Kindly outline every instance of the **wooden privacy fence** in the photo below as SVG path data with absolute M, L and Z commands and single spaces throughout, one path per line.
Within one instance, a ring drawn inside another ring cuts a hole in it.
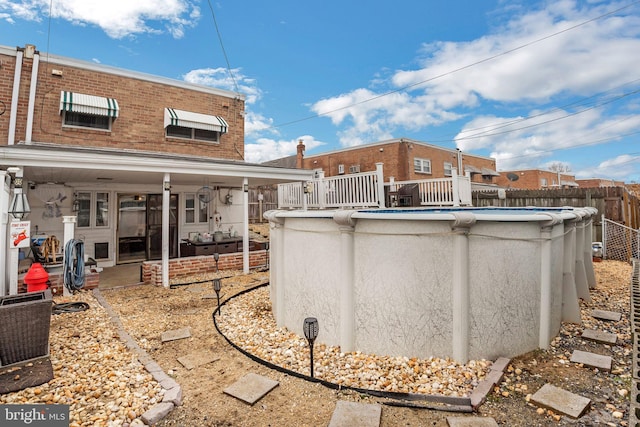
M 497 189 L 491 190 L 472 191 L 473 206 L 480 207 L 490 206 L 511 207 L 523 207 L 532 206 L 545 208 L 550 207 L 595 207 L 598 211 L 598 215 L 594 219 L 594 239 L 602 242 L 602 232 L 600 219 L 603 215 L 607 219 L 637 230 L 640 226 L 640 199 L 624 187 L 603 187 L 599 188 L 580 188 L 537 190 L 507 190 L 501 193 Z

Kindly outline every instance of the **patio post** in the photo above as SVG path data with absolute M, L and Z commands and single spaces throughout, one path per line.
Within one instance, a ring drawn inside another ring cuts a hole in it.
M 162 214 L 162 284 L 164 288 L 169 288 L 169 232 L 170 210 L 170 192 L 171 188 L 170 181 L 170 174 L 165 172 L 163 182 Z

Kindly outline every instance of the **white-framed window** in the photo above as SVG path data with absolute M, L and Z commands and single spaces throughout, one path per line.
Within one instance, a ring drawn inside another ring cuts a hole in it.
M 414 159 L 414 171 L 417 173 L 426 173 L 431 174 L 431 162 L 429 159 L 415 158 Z
M 359 173 L 360 171 L 360 165 L 353 165 L 349 167 L 349 172 L 350 174 Z
M 541 187 L 545 188 L 546 186 L 547 188 L 547 178 L 541 178 L 540 181 Z
M 77 209 L 76 213 L 77 217 L 76 227 L 80 228 L 104 228 L 109 226 L 109 192 L 97 192 L 79 191 L 74 194 L 74 204 Z
M 338 167 L 338 174 L 344 174 L 345 172 L 345 168 L 344 164 L 339 164 Z
M 166 137 L 179 138 L 202 141 L 220 143 L 220 132 L 210 130 L 206 130 L 193 128 L 174 125 L 170 125 L 166 127 Z
M 187 193 L 185 196 L 185 223 L 190 224 L 199 224 L 208 222 L 208 204 L 202 202 L 197 198 L 195 193 Z
M 444 162 L 444 176 L 452 176 L 452 163 L 450 162 Z

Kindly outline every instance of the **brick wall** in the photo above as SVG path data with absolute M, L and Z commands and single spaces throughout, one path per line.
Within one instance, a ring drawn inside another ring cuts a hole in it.
M 196 256 L 192 257 L 176 258 L 169 260 L 169 280 L 184 277 L 201 274 L 212 273 L 216 271 L 216 264 L 213 256 Z M 153 284 L 158 286 L 162 286 L 162 261 L 145 261 L 142 265 L 142 279 L 145 284 Z M 219 254 L 218 270 L 242 270 L 243 266 L 243 253 Z M 267 264 L 267 250 L 251 251 L 249 257 L 250 268 L 258 268 Z
M 501 172 L 501 176 L 496 178 L 496 183 L 501 186 L 517 189 L 531 189 L 558 188 L 558 173 L 553 171 L 540 170 L 536 169 L 530 170 L 508 171 Z M 566 181 L 575 182 L 574 175 L 560 174 L 560 181 Z M 508 172 L 518 176 L 518 180 L 514 181 L 510 181 L 507 176 Z M 543 185 L 543 180 L 546 180 L 546 186 Z
M 38 142 L 153 151 L 241 160 L 244 155 L 244 100 L 213 93 L 207 89 L 193 85 L 193 89 L 169 85 L 154 81 L 62 64 L 48 63 L 41 57 L 39 68 L 32 140 Z M 120 106 L 119 117 L 113 121 L 111 132 L 63 127 L 60 111 L 60 91 L 69 91 L 102 97 L 115 98 Z M 164 126 L 164 107 L 224 117 L 229 126 L 228 133 L 221 135 L 220 144 L 166 137 Z M 16 143 L 25 139 L 28 97 L 33 59 L 24 59 L 21 77 L 16 137 Z M 0 54 L 0 98 L 9 110 L 16 57 Z M 0 116 L 0 137 L 7 142 L 9 113 Z M 61 71 L 61 76 L 51 75 L 53 69 Z
M 311 156 L 301 159 L 302 168 L 313 169 L 321 168 L 325 173 L 326 177 L 339 175 L 337 165 L 344 164 L 345 174 L 349 174 L 349 168 L 356 165 L 360 166 L 360 172 L 376 171 L 376 162 L 383 162 L 384 179 L 387 183 L 392 175 L 396 181 L 427 179 L 444 177 L 444 162 L 450 162 L 454 168 L 458 168 L 458 156 L 455 150 L 404 140 L 394 140 L 387 143 L 383 143 L 359 146 L 346 150 Z M 463 165 L 472 165 L 479 169 L 484 167 L 496 171 L 496 162 L 492 159 L 475 156 L 468 154 L 463 154 Z M 431 174 L 419 173 L 414 172 L 414 158 L 427 159 L 431 161 Z M 492 180 L 484 181 L 481 175 L 472 175 L 473 182 L 492 182 Z
M 50 288 L 54 297 L 59 296 L 63 294 L 64 280 L 62 271 L 59 273 L 49 273 Z M 99 273 L 95 272 L 87 272 L 85 275 L 85 282 L 81 290 L 87 290 L 94 289 L 99 287 Z M 27 292 L 27 285 L 24 283 L 22 278 L 18 278 L 18 292 L 23 293 Z

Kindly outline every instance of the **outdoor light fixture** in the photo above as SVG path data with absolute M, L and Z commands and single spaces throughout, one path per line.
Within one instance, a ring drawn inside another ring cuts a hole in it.
M 318 324 L 318 320 L 314 317 L 309 317 L 304 319 L 303 327 L 303 331 L 305 336 L 309 344 L 310 358 L 310 369 L 311 377 L 314 378 L 314 371 L 313 348 L 314 342 L 317 337 L 319 328 Z
M 80 210 L 80 202 L 77 197 L 77 194 L 74 193 L 74 198 L 72 206 L 72 211 L 75 212 L 79 212 Z
M 218 254 L 217 252 L 213 254 L 214 260 L 216 264 L 216 272 L 218 272 L 218 266 L 219 256 L 219 252 Z
M 266 260 L 266 268 L 269 269 L 269 248 L 270 244 L 269 242 L 265 242 Z
M 169 181 L 164 181 L 163 184 L 164 191 L 169 191 L 171 190 L 171 186 Z
M 217 279 L 213 279 L 213 287 L 217 297 L 218 312 L 220 315 L 220 297 L 221 283 L 221 279 L 219 278 L 215 278 Z
M 247 184 L 243 184 L 243 190 L 244 192 L 248 192 L 249 190 L 249 185 Z
M 17 220 L 22 220 L 26 218 L 31 211 L 26 194 L 23 193 L 22 185 L 23 181 L 22 177 L 15 177 L 14 180 L 14 196 L 9 208 L 9 213 Z

